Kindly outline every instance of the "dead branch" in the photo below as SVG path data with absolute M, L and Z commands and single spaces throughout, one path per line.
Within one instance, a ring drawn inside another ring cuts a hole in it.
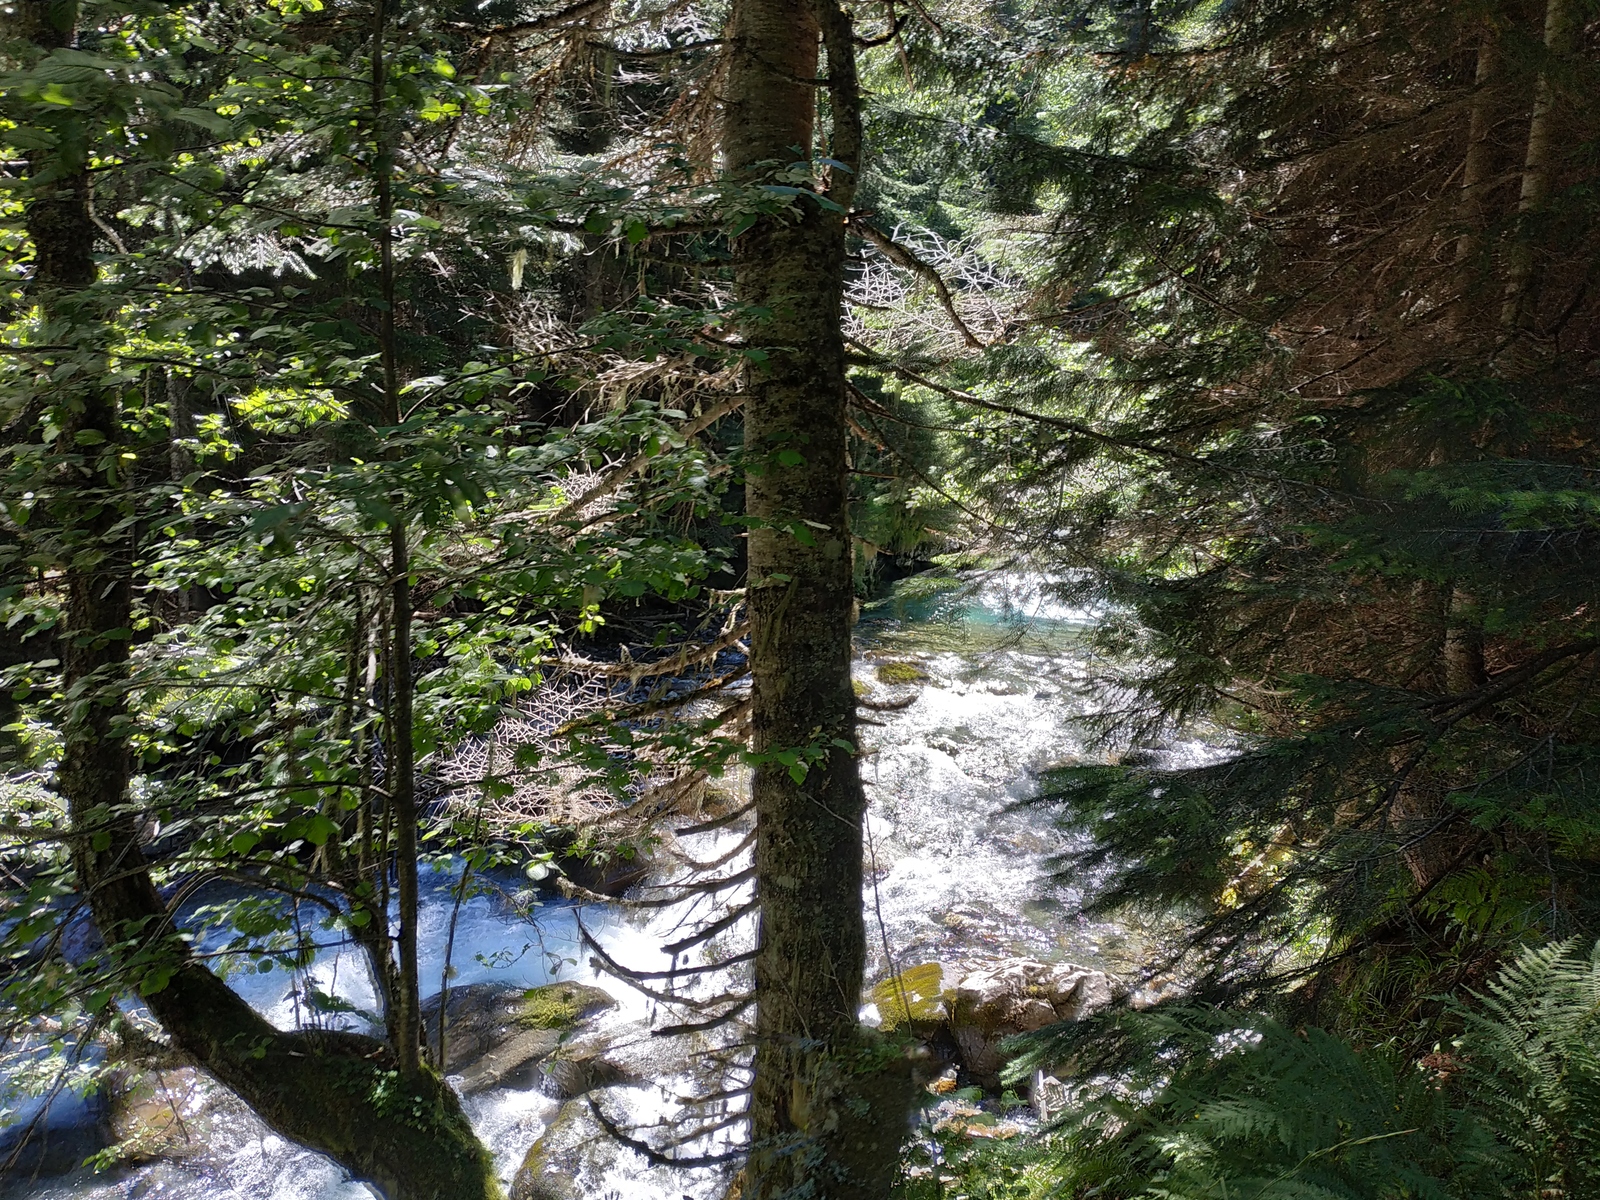
M 673 956 L 708 940 L 759 909 L 759 900 L 753 899 L 690 936 L 662 947 L 663 952 Z M 741 958 L 729 961 L 742 961 Z
M 637 982 L 642 978 L 660 977 L 653 973 L 636 972 L 616 962 L 591 935 L 580 917 L 575 917 L 583 943 L 593 952 L 590 961 L 591 966 L 627 983 L 642 994 L 661 1003 L 699 1010 L 742 999 L 738 993 L 727 993 L 702 999 L 658 991 Z
M 733 1151 L 712 1155 L 690 1156 L 676 1156 L 662 1153 L 647 1143 L 626 1134 L 604 1115 L 594 1097 L 590 1095 L 586 1098 L 593 1115 L 608 1135 L 621 1144 L 639 1153 L 654 1165 L 678 1167 L 696 1167 L 717 1165 L 742 1159 L 745 1155 L 743 1151 Z
M 743 999 L 738 1005 L 715 1017 L 702 1022 L 684 1023 L 662 1027 L 651 1031 L 653 1036 L 675 1036 L 680 1034 L 709 1031 L 731 1022 L 754 1003 L 754 997 L 750 996 Z
M 748 803 L 725 815 L 706 822 L 674 830 L 674 834 L 679 837 L 695 835 L 724 827 L 732 823 L 753 810 L 753 803 Z
M 910 270 L 932 286 L 940 304 L 968 348 L 983 349 L 985 345 L 972 331 L 960 315 L 949 287 L 937 270 L 877 228 L 863 216 L 857 215 L 850 218 L 850 227 L 872 242 L 886 258 L 897 265 Z
M 617 489 L 632 476 L 645 468 L 659 456 L 655 453 L 641 452 L 625 463 L 611 471 L 600 482 L 580 496 L 564 505 L 548 518 L 553 524 L 566 521 Z M 676 437 L 686 442 L 703 431 L 716 421 L 734 411 L 744 402 L 743 394 L 737 394 L 712 407 L 676 431 Z

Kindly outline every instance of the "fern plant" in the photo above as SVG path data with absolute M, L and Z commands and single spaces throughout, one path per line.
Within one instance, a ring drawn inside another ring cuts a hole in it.
M 1520 1162 L 1518 1194 L 1531 1196 L 1600 1197 L 1600 942 L 1585 957 L 1570 942 L 1525 952 L 1490 984 L 1475 1010 L 1461 1009 L 1466 1028 L 1461 1040 L 1472 1097 L 1483 1121 Z
M 1034 1189 L 1038 1196 L 1158 1197 L 1162 1200 L 1486 1200 L 1589 1200 L 1600 1195 L 1600 944 L 1586 954 L 1566 943 L 1524 952 L 1479 995 L 1447 1005 L 1462 1029 L 1451 1050 L 1414 1063 L 1393 1042 L 1362 1048 L 1317 1028 L 1297 1031 L 1273 1019 L 1195 1008 L 1117 1013 L 1103 1031 L 1142 1051 L 1143 1067 L 1123 1074 L 1040 1144 L 1050 1180 Z M 1017 1071 L 1051 1060 L 1057 1035 L 1048 1030 L 1021 1040 Z

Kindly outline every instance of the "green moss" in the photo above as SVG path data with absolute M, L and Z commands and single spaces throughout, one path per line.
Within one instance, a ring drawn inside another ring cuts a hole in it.
M 923 682 L 930 677 L 915 664 L 907 662 L 888 662 L 879 665 L 876 669 L 876 675 L 879 681 L 886 684 L 909 684 Z
M 602 989 L 574 982 L 559 982 L 529 989 L 524 994 L 517 1022 L 525 1028 L 562 1030 L 569 1028 L 585 1017 L 603 1009 L 615 1006 L 615 1000 Z
M 854 693 L 858 698 L 868 696 L 871 691 L 870 685 L 864 681 L 860 680 L 852 680 L 852 689 Z

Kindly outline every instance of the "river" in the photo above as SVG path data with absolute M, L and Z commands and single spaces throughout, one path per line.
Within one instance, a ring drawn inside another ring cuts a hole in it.
M 1097 705 L 1092 654 L 1084 635 L 1096 617 L 1052 601 L 1037 580 L 1014 574 L 945 588 L 909 580 L 898 596 L 867 609 L 858 628 L 856 675 L 871 704 L 862 736 L 869 802 L 869 979 L 884 977 L 886 949 L 896 969 L 934 961 L 950 965 L 1013 954 L 1124 971 L 1139 958 L 1137 941 L 1123 928 L 1075 918 L 1073 886 L 1051 879 L 1045 866 L 1065 838 L 1042 809 L 1016 805 L 1034 789 L 1038 769 L 1085 754 L 1085 719 Z M 649 1024 L 682 1018 L 592 967 L 578 934 L 580 919 L 611 957 L 641 971 L 671 966 L 659 949 L 695 919 L 681 907 L 647 910 L 533 899 L 515 876 L 505 876 L 463 904 L 456 922 L 453 987 L 493 981 L 527 987 L 565 978 L 599 984 L 620 1002 L 595 1024 L 613 1037 L 648 1038 Z M 200 1085 L 176 1097 L 193 1143 L 184 1156 L 97 1175 L 86 1170 L 12 1187 L 7 1196 L 52 1200 L 367 1200 L 372 1193 L 323 1157 L 283 1141 L 219 1089 Z M 468 1114 L 508 1180 L 561 1105 L 534 1088 L 500 1088 L 467 1099 Z M 711 1197 L 723 1183 L 717 1170 L 656 1167 L 631 1150 L 612 1147 L 583 1182 L 581 1195 L 653 1200 Z M 688 1068 L 665 1059 L 658 1076 L 640 1085 L 604 1089 L 604 1104 L 620 1122 L 644 1130 L 681 1114 L 680 1096 L 697 1084 Z M 439 980 L 453 899 L 450 874 L 428 877 L 419 937 L 424 980 Z M 307 1014 L 285 975 L 239 973 L 232 983 L 275 1023 L 288 1028 Z M 310 972 L 318 988 L 364 1010 L 374 1006 L 364 971 L 350 952 L 328 951 Z M 684 839 L 680 848 L 702 862 L 736 848 L 743 831 L 730 827 Z M 738 952 L 752 937 L 747 921 L 717 940 L 718 953 Z M 55 1119 L 65 1123 L 82 1106 L 67 1099 Z

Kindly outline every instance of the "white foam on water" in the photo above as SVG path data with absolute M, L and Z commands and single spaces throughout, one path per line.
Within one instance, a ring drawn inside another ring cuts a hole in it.
M 942 651 L 916 656 L 917 666 L 930 677 L 907 709 L 869 713 L 879 724 L 865 729 L 863 774 L 870 804 L 869 825 L 877 864 L 876 893 L 869 892 L 868 922 L 881 920 L 898 967 L 929 958 L 944 960 L 1022 951 L 1088 954 L 1087 947 L 1054 942 L 1024 915 L 1029 905 L 1065 899 L 1064 888 L 1049 876 L 1044 861 L 1064 844 L 1045 812 L 1016 807 L 1032 790 L 1035 770 L 1075 757 L 1083 745 L 1078 727 L 1086 706 L 1076 691 L 1084 664 L 1068 655 L 998 648 L 975 656 Z M 895 652 L 916 654 L 915 636 L 895 638 Z M 881 974 L 880 936 L 873 939 L 874 969 Z M 875 678 L 870 661 L 857 670 L 866 682 Z
M 1083 649 L 1056 640 L 953 653 L 946 637 L 921 644 L 913 625 L 873 651 L 913 656 L 929 678 L 906 709 L 866 713 L 877 724 L 863 727 L 873 879 L 865 897 L 872 974 L 882 977 L 884 939 L 898 968 L 931 959 L 949 964 L 1018 952 L 1093 962 L 1092 931 L 1031 919 L 1041 906 L 1058 913 L 1071 892 L 1044 870 L 1045 859 L 1064 844 L 1045 811 L 1015 808 L 1032 790 L 1035 770 L 1081 752 L 1079 722 L 1094 702 L 1080 690 L 1089 668 Z M 511 879 L 463 901 L 456 919 L 452 987 L 492 981 L 523 988 L 569 978 L 604 986 L 620 1003 L 588 1028 L 617 1038 L 647 1037 L 647 1026 L 689 1019 L 598 970 L 580 936 L 579 921 L 614 960 L 636 970 L 661 971 L 702 962 L 697 953 L 736 954 L 753 945 L 753 921 L 747 918 L 708 946 L 673 961 L 660 947 L 750 897 L 750 886 L 660 910 L 547 901 L 531 910 Z M 350 1182 L 332 1162 L 272 1135 L 246 1110 L 215 1115 L 213 1143 L 189 1160 L 140 1167 L 117 1178 L 55 1180 L 29 1194 L 41 1200 L 368 1200 L 370 1189 Z M 499 1089 L 465 1099 L 465 1109 L 508 1183 L 529 1148 L 560 1111 L 560 1104 L 531 1089 Z M 687 1116 L 680 1098 L 706 1086 L 685 1063 L 663 1061 L 653 1075 L 634 1086 L 604 1088 L 599 1100 L 617 1123 L 660 1147 L 673 1123 Z M 585 1185 L 628 1200 L 699 1200 L 716 1194 L 726 1178 L 720 1169 L 677 1170 L 653 1164 L 637 1152 L 620 1147 Z M 1022 576 L 986 580 L 962 602 L 984 622 L 1087 625 L 1096 615 L 1052 599 L 1047 578 Z M 419 936 L 424 994 L 437 992 L 454 901 L 450 876 L 425 876 Z M 323 952 L 309 973 L 311 985 L 369 1012 L 377 1005 L 361 956 L 341 947 Z M 288 1029 L 309 1016 L 287 975 L 240 970 L 229 981 L 275 1024 Z M 683 839 L 683 851 L 700 862 L 715 860 L 735 849 L 745 830 L 731 827 Z M 741 1133 L 737 1125 L 686 1150 L 705 1154 L 728 1148 Z M 729 982 L 706 974 L 679 989 L 706 996 Z M 857 677 L 873 682 L 873 662 L 861 661 Z M 719 869 L 730 874 L 748 862 L 747 853 Z M 361 1029 L 359 1017 L 319 1018 Z

